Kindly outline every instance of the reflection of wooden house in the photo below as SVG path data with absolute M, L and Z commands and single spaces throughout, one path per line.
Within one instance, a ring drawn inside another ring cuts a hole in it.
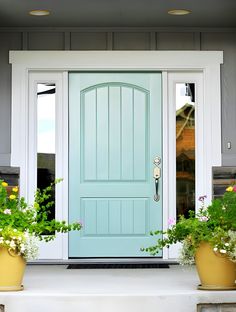
M 194 105 L 190 104 L 185 104 L 183 107 L 176 111 L 176 130 L 177 148 L 176 152 L 178 157 L 183 151 L 184 150 L 188 151 L 188 153 L 195 150 L 195 127 L 194 123 L 195 119 L 194 120 L 195 110 Z M 193 155 L 195 159 L 195 155 L 193 154 Z
M 194 119 L 195 109 L 194 105 L 186 103 L 183 107 L 176 111 L 176 171 L 177 177 L 177 211 L 178 215 L 181 214 L 188 216 L 188 210 L 194 210 L 195 198 L 195 124 Z

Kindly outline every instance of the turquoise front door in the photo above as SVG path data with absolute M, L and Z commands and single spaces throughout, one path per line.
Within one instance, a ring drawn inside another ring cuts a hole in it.
M 156 240 L 149 235 L 150 230 L 161 229 L 162 225 L 162 195 L 159 201 L 154 200 L 156 189 L 153 176 L 154 165 L 153 161 L 157 156 L 162 157 L 162 146 L 161 73 L 69 73 L 69 217 L 70 221 L 80 220 L 83 224 L 83 229 L 80 233 L 74 232 L 69 233 L 69 257 L 148 257 L 149 255 L 140 251 L 141 247 L 150 246 Z M 162 191 L 161 178 L 158 189 L 160 196 Z

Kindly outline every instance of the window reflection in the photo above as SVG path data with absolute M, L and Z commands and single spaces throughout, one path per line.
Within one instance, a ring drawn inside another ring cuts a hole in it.
M 189 216 L 189 210 L 195 210 L 195 85 L 191 83 L 177 83 L 176 86 L 176 202 L 177 216 L 182 215 Z
M 37 86 L 37 188 L 42 189 L 46 187 L 55 180 L 55 90 L 56 92 L 55 84 L 42 83 L 38 83 Z M 55 205 L 49 207 L 49 218 L 55 218 Z M 51 195 L 50 201 L 55 199 L 55 190 L 52 190 Z

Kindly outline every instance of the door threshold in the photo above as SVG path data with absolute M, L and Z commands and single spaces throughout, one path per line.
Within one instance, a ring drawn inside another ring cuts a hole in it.
M 134 264 L 141 265 L 146 265 L 150 264 L 151 265 L 156 264 L 156 265 L 160 264 L 175 265 L 179 264 L 177 260 L 178 259 L 167 259 L 157 258 L 153 259 L 153 258 L 149 259 L 137 258 L 77 258 L 75 259 L 41 259 L 27 262 L 27 264 L 34 265 L 38 265 L 42 264 L 49 265 L 63 265 L 78 264 L 85 265 L 92 264 L 90 265 L 103 264 L 108 264 L 106 265 L 112 264 L 110 265 L 115 264 L 120 265 L 118 264 L 130 265 Z

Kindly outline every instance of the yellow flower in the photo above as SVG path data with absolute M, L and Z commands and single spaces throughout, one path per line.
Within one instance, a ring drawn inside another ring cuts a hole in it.
M 11 195 L 8 197 L 12 200 L 16 199 L 16 195 L 11 194 Z
M 226 188 L 227 193 L 228 192 L 232 192 L 233 191 L 233 187 L 231 186 L 230 186 Z
M 14 187 L 13 189 L 12 187 L 12 191 L 16 193 L 18 192 L 18 187 Z
M 2 186 L 5 187 L 9 186 L 8 185 L 8 183 L 6 182 L 2 182 Z

